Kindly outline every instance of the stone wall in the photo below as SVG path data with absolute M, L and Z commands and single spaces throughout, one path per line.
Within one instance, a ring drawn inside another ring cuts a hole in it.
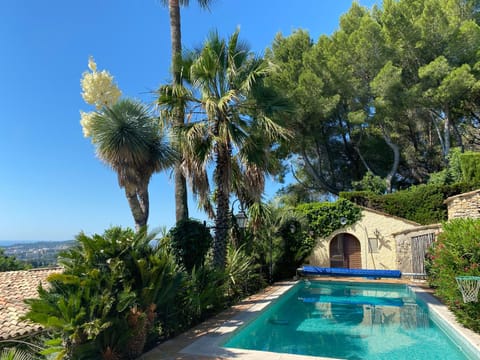
M 474 191 L 458 195 L 448 198 L 445 202 L 448 208 L 448 219 L 461 218 L 480 218 L 480 189 Z

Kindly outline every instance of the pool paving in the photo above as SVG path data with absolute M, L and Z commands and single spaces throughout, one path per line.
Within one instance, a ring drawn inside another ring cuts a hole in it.
M 224 348 L 220 346 L 237 328 L 258 315 L 262 310 L 294 285 L 295 281 L 277 282 L 260 292 L 245 299 L 238 304 L 233 306 L 182 334 L 161 344 L 142 356 L 139 360 L 153 360 L 162 359 L 171 360 L 175 359 L 196 360 L 227 359 L 276 360 L 292 360 L 333 359 L 328 358 L 239 349 Z M 354 278 L 322 277 L 321 280 L 325 281 L 332 280 L 337 281 L 386 283 L 409 284 L 416 293 L 428 306 L 430 311 L 441 321 L 449 324 L 464 340 L 472 351 L 480 354 L 480 335 L 469 330 L 457 323 L 453 314 L 442 303 L 432 296 L 429 288 L 418 282 L 413 282 L 406 280 L 369 280 Z

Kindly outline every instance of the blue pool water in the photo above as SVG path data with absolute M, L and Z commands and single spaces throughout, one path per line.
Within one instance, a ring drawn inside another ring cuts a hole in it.
M 418 301 L 407 286 L 401 285 L 334 282 L 300 282 L 268 308 L 256 319 L 235 333 L 223 346 L 225 347 L 346 359 L 393 360 L 407 359 L 438 360 L 462 360 L 471 359 L 437 325 L 429 316 L 426 305 Z

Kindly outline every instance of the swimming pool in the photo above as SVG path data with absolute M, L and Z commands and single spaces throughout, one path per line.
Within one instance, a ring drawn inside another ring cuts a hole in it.
M 418 299 L 408 286 L 374 283 L 316 282 L 300 282 L 291 289 L 265 310 L 254 320 L 243 327 L 224 343 L 222 347 L 347 359 L 387 359 L 391 360 L 408 359 L 444 359 L 453 360 L 478 359 L 469 350 L 453 341 L 451 334 L 447 334 L 444 326 L 430 316 L 426 304 Z

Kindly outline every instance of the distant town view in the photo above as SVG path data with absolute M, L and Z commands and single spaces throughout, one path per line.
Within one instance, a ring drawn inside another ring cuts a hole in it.
M 20 243 L 8 245 L 2 245 L 0 242 L 0 246 L 4 251 L 4 255 L 14 257 L 19 261 L 34 268 L 56 266 L 59 252 L 67 249 L 75 244 L 75 240 L 71 240 L 67 241 L 44 241 L 24 243 Z

